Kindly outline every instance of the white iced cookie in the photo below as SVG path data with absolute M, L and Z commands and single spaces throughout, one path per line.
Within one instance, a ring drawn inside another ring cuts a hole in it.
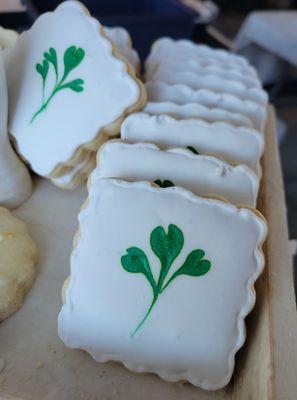
M 129 33 L 125 28 L 118 26 L 114 27 L 110 27 L 104 26 L 104 30 L 107 36 L 120 48 L 132 48 L 132 41 Z
M 36 266 L 37 260 L 37 249 L 35 244 L 28 233 L 25 223 L 12 215 L 7 209 L 0 207 L 0 321 L 17 311 L 23 303 L 25 296 L 30 289 L 35 279 L 37 272 Z
M 201 89 L 208 89 L 218 93 L 229 93 L 240 98 L 240 99 L 253 101 L 263 106 L 267 106 L 268 100 L 268 95 L 263 89 L 256 87 L 249 88 L 242 84 L 241 82 L 222 78 L 213 74 L 202 76 L 191 71 L 181 69 L 180 71 L 173 70 L 157 69 L 151 80 L 164 82 L 170 84 L 184 84 L 189 86 L 196 90 Z
M 19 36 L 17 32 L 13 30 L 2 28 L 4 27 L 0 26 L 0 46 L 2 49 L 9 48 L 13 47 L 18 37 Z
M 20 159 L 16 155 L 10 143 L 8 135 L 7 124 L 8 105 L 7 94 L 7 86 L 2 54 L 2 51 L 0 47 L 0 205 L 13 209 L 18 207 L 26 201 L 32 192 L 32 184 L 30 175 L 26 167 Z
M 129 34 L 127 30 L 121 27 L 104 27 L 105 34 L 117 47 L 122 54 L 127 60 L 135 69 L 138 75 L 140 71 L 140 61 L 138 53 L 132 47 L 132 42 Z
M 209 122 L 216 122 L 223 121 L 235 126 L 240 126 L 245 127 L 252 128 L 252 124 L 250 119 L 243 115 L 236 113 L 230 112 L 226 110 L 219 108 L 210 108 L 200 104 L 196 103 L 189 103 L 180 105 L 172 102 L 167 101 L 165 102 L 148 102 L 142 111 L 151 115 L 159 115 L 164 114 L 169 115 L 177 119 L 182 119 L 197 118 Z
M 144 87 L 135 76 L 134 69 L 117 56 L 116 50 L 104 34 L 103 28 L 98 21 L 88 15 L 85 8 L 77 1 L 65 1 L 53 12 L 45 13 L 38 18 L 31 29 L 19 36 L 13 49 L 8 49 L 6 53 L 6 65 L 8 81 L 10 110 L 9 117 L 9 129 L 15 140 L 19 152 L 30 164 L 33 170 L 43 176 L 54 178 L 63 175 L 67 170 L 82 161 L 82 152 L 86 150 L 96 151 L 101 143 L 110 136 L 118 134 L 121 122 L 125 116 L 143 106 L 146 97 Z M 76 29 L 69 29 L 70 25 Z
M 145 85 L 147 90 L 148 100 L 150 102 L 173 102 L 181 105 L 189 103 L 197 103 L 210 108 L 220 108 L 233 113 L 244 115 L 249 119 L 256 130 L 263 131 L 265 123 L 267 110 L 265 106 L 261 106 L 254 102 L 247 100 L 243 100 L 231 94 L 225 93 L 218 93 L 205 89 L 194 90 L 189 86 L 182 84 L 167 84 L 163 82 L 147 82 Z
M 264 259 L 261 248 L 266 235 L 266 224 L 261 215 L 249 209 L 237 207 L 218 200 L 200 198 L 179 187 L 161 189 L 144 182 L 130 183 L 118 180 L 103 179 L 90 186 L 88 202 L 79 215 L 80 233 L 71 258 L 71 279 L 66 291 L 66 302 L 63 306 L 58 319 L 59 336 L 68 347 L 87 350 L 99 363 L 111 360 L 120 361 L 128 368 L 136 372 L 154 372 L 164 379 L 171 381 L 186 380 L 207 390 L 219 389 L 229 383 L 234 367 L 234 356 L 245 340 L 245 328 L 244 319 L 254 306 L 255 300 L 254 284 L 263 269 Z
M 199 62 L 201 65 L 206 67 L 210 65 L 214 65 L 219 66 L 229 72 L 230 68 L 238 70 L 242 75 L 248 75 L 258 79 L 257 71 L 253 67 L 249 65 L 246 59 L 240 56 L 232 54 L 233 53 L 220 49 L 216 49 L 203 45 L 196 44 L 189 40 L 175 40 L 167 37 L 163 37 L 155 41 L 151 49 L 151 51 L 145 63 L 146 72 L 153 73 L 160 64 L 169 60 L 174 60 L 176 64 L 181 64 L 187 60 L 191 60 Z
M 168 72 L 168 70 L 177 72 L 185 70 L 190 71 L 200 76 L 213 75 L 225 79 L 233 81 L 239 82 L 248 88 L 261 88 L 261 82 L 257 77 L 242 73 L 242 72 L 235 67 L 231 67 L 227 69 L 218 64 L 202 65 L 201 60 L 193 59 L 183 60 L 183 62 L 177 62 L 174 58 L 169 60 L 163 60 L 159 63 L 158 67 L 158 71 Z M 154 78 L 154 73 L 146 73 L 146 79 L 150 80 Z
M 103 145 L 98 154 L 98 165 L 91 175 L 91 182 L 93 183 L 102 178 L 120 178 L 131 182 L 136 181 L 146 181 L 153 182 L 162 187 L 179 186 L 191 191 L 196 195 L 205 196 L 220 196 L 237 205 L 255 207 L 259 186 L 259 179 L 251 169 L 243 165 L 234 167 L 227 163 L 213 156 L 197 155 L 190 149 L 174 149 L 163 151 L 153 144 L 143 143 L 130 144 L 119 141 L 110 141 Z
M 137 113 L 128 117 L 121 126 L 121 138 L 133 142 L 152 142 L 162 148 L 183 147 L 192 146 L 201 154 L 208 154 L 220 156 L 226 161 L 231 164 L 244 164 L 250 167 L 259 177 L 261 174 L 260 161 L 264 148 L 264 141 L 263 134 L 255 130 L 241 127 L 235 127 L 229 124 L 221 122 L 210 123 L 197 119 L 186 119 L 178 120 L 166 115 L 153 116 L 143 113 Z

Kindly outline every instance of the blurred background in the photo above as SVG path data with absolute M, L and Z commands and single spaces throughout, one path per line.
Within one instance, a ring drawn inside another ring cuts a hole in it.
M 257 69 L 265 87 L 270 96 L 270 101 L 276 106 L 278 117 L 278 139 L 283 171 L 288 212 L 289 230 L 293 255 L 297 236 L 297 0 L 218 0 L 214 1 L 180 0 L 82 0 L 92 14 L 98 18 L 102 24 L 109 26 L 123 26 L 130 32 L 133 44 L 143 60 L 148 53 L 151 43 L 160 36 L 170 36 L 176 38 L 190 38 L 194 41 L 232 50 L 246 56 Z M 0 0 L 0 25 L 20 32 L 30 27 L 39 14 L 55 8 L 61 1 L 55 0 Z M 297 265 L 297 261 L 295 256 L 295 272 Z

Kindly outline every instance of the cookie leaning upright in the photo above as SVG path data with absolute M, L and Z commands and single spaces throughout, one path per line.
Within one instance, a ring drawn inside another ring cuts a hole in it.
M 39 17 L 30 30 L 22 34 L 18 39 L 13 49 L 8 50 L 6 54 L 6 64 L 9 93 L 10 112 L 9 129 L 16 143 L 16 147 L 21 155 L 31 166 L 34 171 L 41 175 L 53 178 L 65 174 L 69 168 L 78 164 L 87 156 L 89 151 L 96 151 L 102 142 L 110 136 L 118 134 L 121 122 L 126 115 L 139 109 L 143 106 L 146 99 L 145 87 L 136 78 L 133 68 L 121 58 L 116 49 L 106 36 L 100 23 L 89 15 L 83 5 L 74 1 L 63 2 L 54 12 L 46 13 Z
M 7 209 L 0 207 L 0 321 L 6 318 L 20 308 L 24 300 L 24 297 L 30 289 L 35 279 L 37 272 L 36 266 L 37 260 L 37 249 L 35 244 L 28 233 L 25 223 L 12 215 Z

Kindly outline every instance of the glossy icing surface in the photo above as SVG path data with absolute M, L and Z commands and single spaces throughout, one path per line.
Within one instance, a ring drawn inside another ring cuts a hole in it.
M 22 156 L 28 160 L 34 170 L 41 175 L 49 176 L 57 166 L 68 161 L 79 147 L 95 140 L 101 130 L 113 123 L 124 114 L 127 109 L 137 103 L 141 95 L 139 85 L 128 73 L 126 64 L 113 55 L 111 42 L 101 33 L 102 29 L 100 23 L 86 13 L 82 5 L 73 1 L 63 2 L 54 12 L 46 13 L 39 17 L 30 30 L 20 35 L 14 48 L 6 51 L 6 66 L 8 77 L 10 112 L 9 129 L 16 141 L 18 149 Z M 77 29 L 68 29 L 74 25 Z
M 96 361 L 104 362 L 110 360 L 120 361 L 135 372 L 153 371 L 169 381 L 187 380 L 205 389 L 217 389 L 227 384 L 231 377 L 234 365 L 234 356 L 245 340 L 244 318 L 254 305 L 255 297 L 253 285 L 263 268 L 264 262 L 260 247 L 266 235 L 266 226 L 264 220 L 248 209 L 238 209 L 234 206 L 220 201 L 200 198 L 181 188 L 175 187 L 165 189 L 155 188 L 144 182 L 133 183 L 103 178 L 90 186 L 89 202 L 79 215 L 80 234 L 71 258 L 71 277 L 66 296 L 66 301 L 59 315 L 59 335 L 67 346 L 87 350 Z M 160 261 L 167 250 L 171 259 L 162 292 L 156 288 L 157 299 L 143 319 L 152 301 L 152 289 L 148 280 L 149 275 L 152 284 L 162 272 L 167 258 L 163 259 L 160 271 Z M 189 262 L 189 254 L 198 256 L 196 267 L 201 270 L 198 275 Z M 136 258 L 129 258 L 129 251 L 140 252 Z M 142 259 L 147 270 L 136 264 Z M 168 234 L 170 238 L 173 247 L 167 247 Z M 177 276 L 183 263 L 184 270 Z M 163 248 L 164 253 L 158 253 Z
M 266 108 L 254 102 L 247 100 L 243 100 L 229 93 L 218 93 L 205 89 L 194 90 L 189 86 L 182 84 L 167 84 L 163 82 L 148 82 L 145 84 L 148 96 L 148 101 L 153 102 L 173 102 L 177 104 L 197 103 L 210 108 L 220 108 L 233 113 L 238 113 L 245 116 L 249 119 L 256 130 L 263 131 L 266 117 Z
M 146 71 L 154 71 L 158 65 L 164 61 L 171 60 L 175 60 L 176 63 L 183 62 L 186 60 L 198 61 L 202 66 L 216 65 L 228 71 L 235 68 L 242 74 L 257 78 L 257 73 L 255 69 L 249 65 L 243 57 L 233 54 L 224 50 L 216 49 L 203 45 L 198 45 L 188 40 L 176 40 L 166 37 L 155 40 L 150 53 L 146 61 Z
M 211 154 L 220 156 L 226 161 L 232 164 L 246 164 L 259 175 L 260 174 L 259 161 L 264 148 L 264 142 L 263 135 L 255 130 L 244 128 L 237 128 L 225 123 L 208 123 L 204 121 L 196 119 L 178 120 L 166 115 L 153 116 L 143 113 L 137 113 L 128 117 L 121 126 L 121 138 L 133 142 L 152 142 L 163 148 L 194 146 L 200 154 Z
M 122 54 L 136 70 L 140 67 L 140 61 L 137 51 L 132 48 L 132 44 L 130 36 L 126 29 L 119 27 L 104 27 L 105 35 L 117 46 L 119 50 Z
M 166 151 L 160 150 L 156 145 L 145 143 L 130 144 L 119 141 L 108 141 L 101 149 L 99 153 L 99 164 L 92 174 L 91 178 L 93 183 L 98 179 L 103 178 L 120 178 L 131 182 L 136 181 L 148 181 L 152 182 L 169 180 L 173 184 L 184 188 L 200 196 L 205 196 L 218 195 L 235 204 L 255 207 L 259 184 L 259 178 L 247 167 L 242 165 L 234 167 L 214 157 L 202 155 L 197 155 L 187 149 L 174 149 Z
M 250 119 L 240 114 L 230 112 L 220 108 L 209 108 L 197 103 L 189 103 L 180 105 L 169 101 L 163 102 L 151 102 L 149 101 L 144 108 L 143 112 L 153 115 L 157 115 L 164 114 L 169 115 L 177 119 L 198 118 L 208 122 L 217 122 L 222 121 L 227 122 L 235 126 L 253 127 Z
M 216 64 L 203 65 L 202 60 L 196 59 L 189 59 L 185 60 L 181 63 L 177 62 L 173 59 L 169 60 L 164 60 L 162 59 L 158 66 L 158 71 L 163 71 L 165 72 L 169 70 L 178 72 L 184 70 L 191 71 L 196 74 L 200 76 L 215 75 L 222 78 L 240 83 L 248 88 L 257 87 L 261 87 L 261 83 L 257 77 L 248 74 L 244 74 L 240 69 L 236 68 L 236 65 L 227 69 L 221 66 L 219 62 Z M 153 81 L 155 71 L 146 70 L 146 79 L 152 79 Z
M 239 81 L 229 80 L 214 74 L 205 75 L 203 76 L 189 70 L 171 70 L 171 68 L 165 69 L 161 69 L 157 68 L 151 80 L 165 82 L 171 84 L 177 84 L 175 83 L 185 84 L 196 90 L 199 89 L 209 89 L 218 93 L 229 93 L 240 98 L 240 99 L 253 101 L 262 105 L 267 105 L 268 99 L 267 93 L 262 89 L 258 87 L 248 87 Z

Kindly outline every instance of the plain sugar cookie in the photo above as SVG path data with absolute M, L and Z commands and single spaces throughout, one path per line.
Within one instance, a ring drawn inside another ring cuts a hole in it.
M 37 272 L 36 263 L 37 265 L 37 248 L 35 243 L 28 234 L 26 224 L 11 214 L 10 211 L 0 206 L 0 322 L 15 312 L 22 306 L 25 296 L 30 289 L 35 279 Z

